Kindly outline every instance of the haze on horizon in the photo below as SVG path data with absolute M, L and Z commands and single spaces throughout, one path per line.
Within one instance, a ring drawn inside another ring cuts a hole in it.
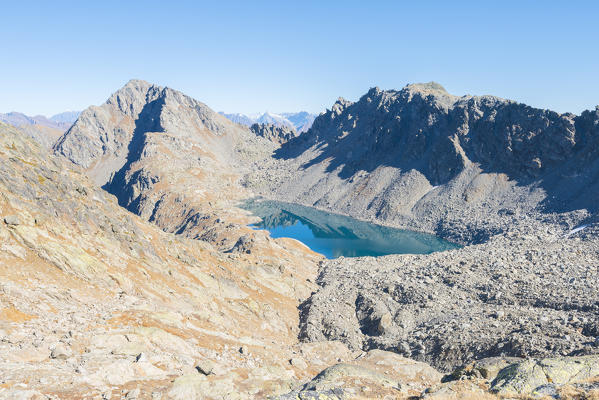
M 599 2 L 579 1 L 574 6 L 551 0 L 543 3 L 512 1 L 489 4 L 471 1 L 452 3 L 433 1 L 411 4 L 389 1 L 364 3 L 357 1 L 306 1 L 299 3 L 269 1 L 204 3 L 185 1 L 166 3 L 157 1 L 127 2 L 108 1 L 91 4 L 69 1 L 4 3 L 0 33 L 4 39 L 0 67 L 0 112 L 18 111 L 31 115 L 51 115 L 67 110 L 81 110 L 93 104 L 99 104 L 131 78 L 138 78 L 179 90 L 205 103 L 217 111 L 249 113 L 295 111 L 319 112 L 331 106 L 338 96 L 356 100 L 370 88 L 399 89 L 407 83 L 437 81 L 453 94 L 490 94 L 557 111 L 578 113 L 599 104 L 599 53 L 597 49 Z

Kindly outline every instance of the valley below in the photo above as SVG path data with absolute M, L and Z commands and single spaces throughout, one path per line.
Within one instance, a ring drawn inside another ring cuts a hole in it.
M 437 83 L 414 84 L 397 91 L 373 88 L 356 102 L 340 99 L 300 132 L 272 124 L 251 127 L 235 123 L 182 92 L 133 79 L 99 106 L 90 106 L 51 146 L 16 128 L 0 122 L 0 398 L 41 399 L 194 399 L 384 399 L 599 398 L 599 108 L 578 115 L 557 113 L 490 96 L 453 96 Z M 288 237 L 285 229 L 294 226 L 315 245 L 309 247 Z M 323 240 L 345 240 L 334 245 Z

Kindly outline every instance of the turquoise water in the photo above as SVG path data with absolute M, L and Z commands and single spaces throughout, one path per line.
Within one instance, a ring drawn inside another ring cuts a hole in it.
M 253 200 L 244 203 L 241 207 L 248 210 L 263 220 L 251 226 L 257 229 L 265 229 L 269 231 L 271 236 L 275 238 L 286 237 L 298 240 L 314 251 L 322 254 L 329 259 L 340 257 L 378 256 L 390 254 L 424 254 L 457 248 L 459 246 L 429 234 L 392 228 L 361 221 L 348 217 L 294 204 L 265 200 Z

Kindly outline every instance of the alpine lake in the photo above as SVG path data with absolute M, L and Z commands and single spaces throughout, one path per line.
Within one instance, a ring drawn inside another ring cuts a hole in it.
M 255 199 L 244 202 L 240 207 L 261 218 L 261 222 L 251 225 L 252 228 L 268 230 L 272 238 L 293 238 L 303 243 L 312 250 L 323 255 L 329 259 L 341 257 L 381 256 L 392 254 L 426 254 L 434 252 L 454 249 L 460 246 L 430 234 L 378 225 L 349 217 L 295 204 L 276 201 Z

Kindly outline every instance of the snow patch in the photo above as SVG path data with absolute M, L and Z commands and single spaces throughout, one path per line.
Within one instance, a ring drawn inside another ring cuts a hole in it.
M 568 237 L 588 227 L 590 225 L 586 224 L 584 225 L 582 225 L 571 230 L 570 230 L 566 236 L 567 237 Z

